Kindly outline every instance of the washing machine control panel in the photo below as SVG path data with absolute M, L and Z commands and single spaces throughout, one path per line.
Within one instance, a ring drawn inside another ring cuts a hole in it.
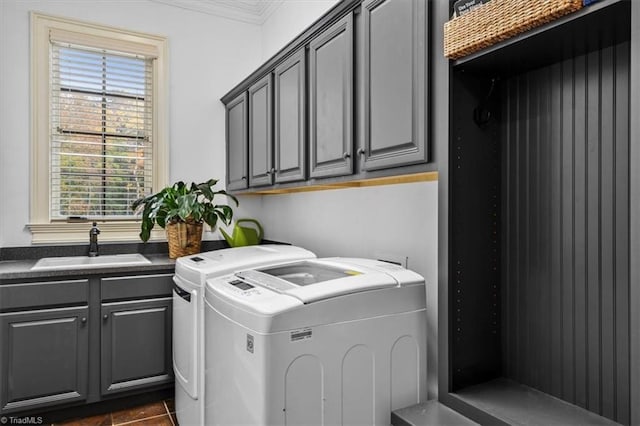
M 249 281 L 233 274 L 207 280 L 207 289 L 217 296 L 209 300 L 221 299 L 241 307 L 244 310 L 264 315 L 272 314 L 285 311 L 296 307 L 302 305 L 301 301 L 295 298 Z
M 256 294 L 260 294 L 260 289 L 254 285 L 236 277 L 235 275 L 230 275 L 222 278 L 222 282 L 224 283 L 224 289 L 228 292 L 241 297 L 248 297 Z
M 254 286 L 248 283 L 241 280 L 236 279 L 236 280 L 229 281 L 229 284 L 243 291 L 246 291 L 254 288 Z

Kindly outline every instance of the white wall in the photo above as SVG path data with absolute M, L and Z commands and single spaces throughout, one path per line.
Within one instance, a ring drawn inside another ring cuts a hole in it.
M 29 166 L 30 162 L 29 73 L 29 11 L 33 10 L 48 14 L 167 36 L 169 41 L 169 120 L 170 180 L 202 181 L 214 176 L 224 181 L 225 171 L 224 122 L 224 109 L 219 98 L 261 64 L 261 30 L 259 26 L 182 9 L 146 0 L 126 1 L 116 0 L 87 1 L 83 0 L 0 0 L 0 115 L 0 201 L 0 247 L 31 245 L 31 234 L 23 227 L 29 222 Z
M 420 182 L 385 186 L 340 189 L 264 196 L 260 197 L 240 196 L 240 207 L 235 214 L 238 218 L 248 215 L 258 218 L 264 226 L 266 238 L 294 243 L 310 249 L 320 256 L 343 256 L 386 257 L 390 260 L 408 257 L 408 266 L 426 277 L 435 285 L 436 281 L 436 261 L 437 211 L 435 203 L 437 196 L 437 182 Z
M 264 62 L 276 53 L 289 42 L 309 26 L 319 17 L 336 4 L 340 0 L 283 0 L 283 2 L 269 17 L 262 27 L 262 61 Z

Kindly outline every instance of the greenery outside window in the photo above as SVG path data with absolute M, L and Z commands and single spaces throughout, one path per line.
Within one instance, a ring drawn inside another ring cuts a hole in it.
M 142 57 L 122 55 L 115 52 L 95 51 L 85 48 L 52 43 L 51 121 L 51 218 L 56 219 L 78 216 L 94 219 L 128 218 L 132 216 L 130 206 L 133 201 L 152 192 L 152 167 L 153 156 L 151 76 L 152 60 Z
M 166 40 L 161 37 L 32 13 L 32 123 L 33 127 L 32 154 L 31 222 L 28 226 L 32 233 L 34 243 L 47 242 L 86 241 L 87 225 L 76 218 L 99 221 L 102 231 L 101 240 L 138 240 L 139 222 L 129 207 L 132 201 L 166 185 L 167 168 L 165 138 L 165 85 Z

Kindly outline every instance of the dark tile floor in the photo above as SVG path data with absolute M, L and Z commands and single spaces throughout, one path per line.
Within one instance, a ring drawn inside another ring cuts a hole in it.
M 153 425 L 154 426 L 178 426 L 177 420 L 175 414 L 175 408 L 173 400 L 168 400 L 151 403 L 110 413 L 84 418 L 79 418 L 60 423 L 55 423 L 55 426 L 114 426 L 118 425 L 137 426 Z

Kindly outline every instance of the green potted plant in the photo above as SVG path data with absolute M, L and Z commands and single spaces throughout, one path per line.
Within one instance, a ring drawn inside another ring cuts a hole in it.
M 142 241 L 147 242 L 156 223 L 166 230 L 169 249 L 169 257 L 173 259 L 183 256 L 200 252 L 203 224 L 205 222 L 214 230 L 219 219 L 228 226 L 233 216 L 233 209 L 227 204 L 214 204 L 214 198 L 218 195 L 224 195 L 234 200 L 237 207 L 238 203 L 237 198 L 223 190 L 214 190 L 217 180 L 211 179 L 200 184 L 192 183 L 188 185 L 181 181 L 175 183 L 154 194 L 137 199 L 132 203 L 131 207 L 134 212 L 142 214 L 141 231 L 139 235 Z

